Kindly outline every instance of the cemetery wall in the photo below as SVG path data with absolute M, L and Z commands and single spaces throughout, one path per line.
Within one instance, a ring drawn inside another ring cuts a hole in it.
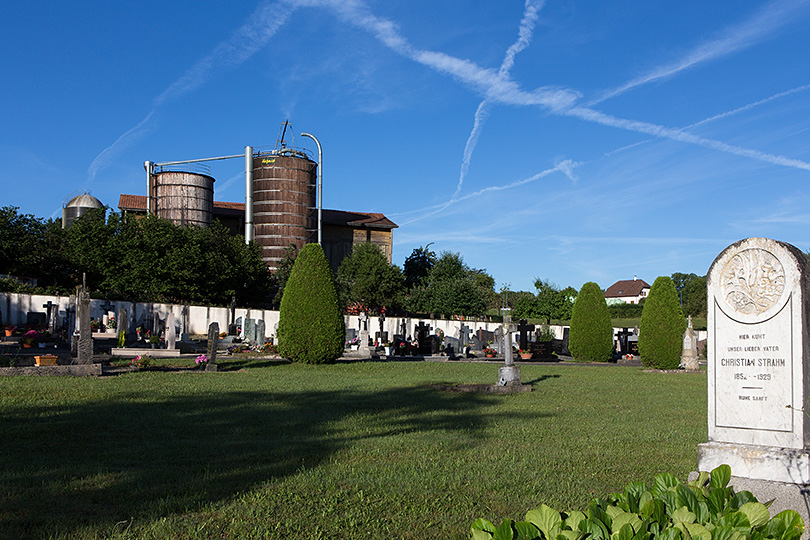
M 139 303 L 91 299 L 90 316 L 95 320 L 101 320 L 106 313 L 113 315 L 118 313 L 119 308 L 124 308 L 128 315 L 128 328 L 133 331 L 139 326 L 149 328 L 156 312 L 164 322 L 169 312 L 173 312 L 178 332 L 189 334 L 207 334 L 209 324 L 216 321 L 222 331 L 227 331 L 229 324 L 239 324 L 246 318 L 265 321 L 268 337 L 275 335 L 279 317 L 279 311 L 241 308 L 218 307 L 155 303 Z M 71 306 L 71 297 L 65 296 L 31 295 L 15 293 L 0 293 L 0 320 L 3 324 L 26 325 L 29 313 L 46 313 L 46 306 L 49 301 L 55 306 L 56 328 L 64 326 L 68 310 Z M 382 324 L 382 331 L 386 332 L 389 340 L 401 333 L 403 322 L 407 331 L 406 337 L 415 335 L 415 327 L 421 322 L 432 326 L 431 334 L 441 329 L 446 336 L 458 337 L 462 324 L 467 325 L 473 334 L 480 329 L 492 333 L 500 326 L 499 322 L 483 320 L 449 320 L 425 318 L 386 317 Z M 355 329 L 359 335 L 361 328 L 360 317 L 355 315 L 345 315 L 346 329 Z M 373 340 L 380 329 L 380 319 L 372 316 L 367 322 L 369 334 Z M 557 339 L 563 339 L 564 326 L 552 325 L 550 329 Z M 698 340 L 706 340 L 706 331 L 698 331 Z M 614 327 L 614 336 L 622 329 Z

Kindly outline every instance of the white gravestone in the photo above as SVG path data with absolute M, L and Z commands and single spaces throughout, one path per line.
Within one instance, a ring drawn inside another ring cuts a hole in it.
M 810 366 L 802 360 L 808 357 L 808 323 L 806 309 L 810 287 L 808 261 L 802 252 L 789 244 L 762 238 L 750 238 L 734 244 L 722 252 L 713 263 L 708 274 L 708 442 L 699 446 L 699 470 L 708 471 L 723 463 L 730 465 L 734 475 L 738 477 L 796 484 L 810 483 L 810 419 L 802 412 L 808 404 L 804 380 L 810 381 Z

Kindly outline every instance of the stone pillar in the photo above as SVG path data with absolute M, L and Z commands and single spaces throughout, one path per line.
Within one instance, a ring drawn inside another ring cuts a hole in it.
M 77 364 L 93 364 L 93 342 L 90 321 L 90 299 L 89 294 L 84 287 L 80 287 L 78 298 L 78 314 L 77 318 L 80 326 L 77 352 L 78 355 Z
M 208 332 L 207 353 L 208 361 L 206 367 L 206 371 L 217 371 L 216 359 L 216 355 L 219 338 L 219 326 L 217 322 L 212 322 L 209 326 Z
M 504 310 L 503 323 L 503 339 L 504 349 L 503 353 L 505 362 L 503 367 L 499 368 L 499 380 L 498 384 L 501 386 L 516 385 L 520 385 L 520 376 L 519 367 L 514 365 L 513 359 L 512 342 L 512 333 L 514 330 L 511 320 L 511 316 L 508 309 Z
M 124 344 L 127 340 L 127 330 L 129 326 L 128 321 L 127 314 L 127 310 L 122 307 L 118 309 L 117 318 L 117 334 L 119 337 L 119 344 L 121 341 L 120 335 L 123 334 L 124 336 Z
M 264 319 L 258 319 L 256 323 L 255 340 L 257 346 L 261 346 L 265 344 L 266 340 L 266 324 Z
M 698 371 L 699 367 L 697 349 L 697 341 L 696 334 L 694 330 L 691 315 L 688 318 L 688 326 L 683 335 L 683 347 L 680 366 L 690 371 Z
M 167 315 L 166 320 L 166 325 L 165 336 L 167 345 L 167 349 L 172 350 L 176 348 L 176 340 L 175 319 L 173 311 L 170 310 Z

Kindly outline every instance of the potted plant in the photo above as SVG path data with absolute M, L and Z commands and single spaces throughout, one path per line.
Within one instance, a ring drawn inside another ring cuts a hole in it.
M 531 360 L 533 355 L 532 351 L 528 349 L 519 349 L 518 353 L 520 356 L 522 360 Z
M 148 340 L 152 349 L 157 348 L 157 346 L 160 342 L 160 338 L 156 335 L 152 336 L 147 333 L 148 337 L 149 335 Z
M 17 331 L 17 327 L 13 325 L 6 325 L 4 328 L 5 336 L 10 337 Z
M 42 334 L 36 330 L 33 329 L 26 332 L 20 340 L 20 342 L 24 348 L 31 348 L 42 339 Z
M 487 358 L 494 358 L 497 353 L 498 352 L 494 349 L 488 344 L 484 350 L 484 353 Z

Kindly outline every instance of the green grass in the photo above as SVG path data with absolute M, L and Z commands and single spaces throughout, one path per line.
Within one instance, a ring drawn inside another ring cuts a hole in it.
M 510 395 L 460 394 L 430 390 L 427 383 L 485 383 L 497 380 L 496 365 L 448 363 L 362 363 L 314 366 L 238 360 L 240 369 L 222 372 L 138 372 L 97 379 L 29 377 L 4 378 L 0 395 L 0 538 L 399 538 L 468 538 L 470 524 L 477 518 L 517 518 L 542 502 L 559 509 L 583 507 L 590 498 L 621 489 L 631 480 L 648 480 L 666 470 L 683 479 L 696 466 L 697 444 L 706 441 L 706 374 L 662 374 L 615 366 L 522 365 L 521 378 L 533 386 L 533 393 Z M 238 367 L 225 360 L 220 368 Z

